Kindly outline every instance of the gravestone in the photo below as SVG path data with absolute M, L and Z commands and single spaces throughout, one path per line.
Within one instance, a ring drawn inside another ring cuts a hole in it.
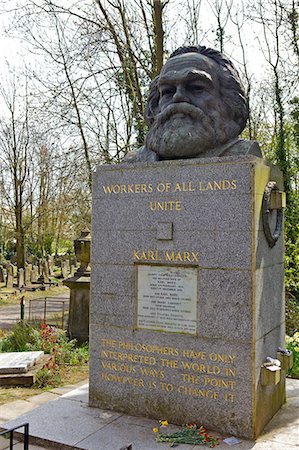
M 48 264 L 46 260 L 43 260 L 42 265 L 42 272 L 44 277 L 44 281 L 45 283 L 49 283 L 50 279 L 49 281 L 49 271 Z
M 69 262 L 68 260 L 64 260 L 62 263 L 62 274 L 63 278 L 67 278 L 70 272 L 70 267 Z
M 25 283 L 24 270 L 23 268 L 19 268 L 18 271 L 17 276 L 17 280 L 18 288 L 20 289 L 24 287 Z
M 26 264 L 25 269 L 25 285 L 28 286 L 31 282 L 32 266 L 32 264 L 30 263 L 28 264 Z
M 270 249 L 264 234 L 261 213 L 264 190 L 269 180 L 275 180 L 282 191 L 283 186 L 280 172 L 259 158 L 248 157 L 205 159 L 204 163 L 196 161 L 167 161 L 149 164 L 98 168 L 94 180 L 92 283 L 90 326 L 91 361 L 90 400 L 92 406 L 111 408 L 125 413 L 159 418 L 164 417 L 178 424 L 199 419 L 208 426 L 223 432 L 250 438 L 256 436 L 284 402 L 285 371 L 277 384 L 262 387 L 262 365 L 268 356 L 276 358 L 277 347 L 284 347 L 283 264 L 283 237 Z
M 29 351 L 27 352 L 14 352 L 0 353 L 0 374 L 8 374 L 25 373 L 40 359 L 44 356 L 44 351 Z
M 277 348 L 283 347 L 285 337 L 283 243 L 283 177 L 279 170 L 264 160 L 257 142 L 241 140 L 238 136 L 245 127 L 248 113 L 242 84 L 231 62 L 217 51 L 202 46 L 178 49 L 171 56 L 151 86 L 145 114 L 149 127 L 144 146 L 126 158 L 122 164 L 97 167 L 93 181 L 90 334 L 90 405 L 135 415 L 140 415 L 181 424 L 197 421 L 220 432 L 251 439 L 256 437 L 285 401 L 285 375 L 290 363 Z
M 31 283 L 36 283 L 38 282 L 39 274 L 39 267 L 37 265 L 33 265 L 32 267 L 31 278 Z
M 0 266 L 0 283 L 3 283 L 4 281 L 4 275 L 3 268 L 4 267 Z
M 13 289 L 13 265 L 11 264 L 7 264 L 6 269 L 6 287 L 11 289 L 12 287 Z
M 49 256 L 48 259 L 48 265 L 49 275 L 52 276 L 54 275 L 54 260 L 52 256 Z
M 81 232 L 80 237 L 74 241 L 74 246 L 77 258 L 80 263 L 79 269 L 74 274 L 74 266 L 71 266 L 71 273 L 69 278 L 63 280 L 63 284 L 69 287 L 70 291 L 69 316 L 68 323 L 68 334 L 72 339 L 75 338 L 80 343 L 88 341 L 89 335 L 89 315 L 90 293 L 90 248 L 91 242 L 90 232 Z

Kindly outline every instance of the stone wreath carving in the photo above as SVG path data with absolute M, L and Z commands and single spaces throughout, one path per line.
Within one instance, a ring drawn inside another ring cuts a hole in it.
M 276 193 L 280 193 L 277 185 L 275 181 L 270 181 L 266 186 L 263 197 L 262 208 L 262 216 L 264 233 L 270 248 L 274 247 L 282 232 L 283 220 L 283 206 L 276 207 L 271 205 L 271 194 Z M 274 231 L 271 230 L 270 221 L 270 214 L 276 209 L 276 220 L 275 227 Z

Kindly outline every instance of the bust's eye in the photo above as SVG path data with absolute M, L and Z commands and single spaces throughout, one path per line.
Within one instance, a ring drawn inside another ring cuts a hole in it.
M 161 96 L 173 96 L 175 94 L 176 90 L 177 89 L 173 86 L 168 86 L 161 89 Z
M 200 93 L 204 91 L 204 87 L 202 85 L 190 83 L 189 85 L 188 83 L 188 89 L 189 91 L 194 93 L 197 94 L 195 93 Z

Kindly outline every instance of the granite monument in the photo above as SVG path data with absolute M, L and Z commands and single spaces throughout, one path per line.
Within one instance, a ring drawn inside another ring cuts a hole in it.
M 159 419 L 164 418 L 179 424 L 196 421 L 224 433 L 250 438 L 255 438 L 285 401 L 285 374 L 290 362 L 284 351 L 284 286 L 282 220 L 284 202 L 282 173 L 263 159 L 258 143 L 242 140 L 238 137 L 245 126 L 248 112 L 243 88 L 237 72 L 230 61 L 217 51 L 200 46 L 176 50 L 164 66 L 160 74 L 152 83 L 145 115 L 150 127 L 143 148 L 127 156 L 122 164 L 98 167 L 93 179 L 92 262 L 90 320 L 90 405 Z

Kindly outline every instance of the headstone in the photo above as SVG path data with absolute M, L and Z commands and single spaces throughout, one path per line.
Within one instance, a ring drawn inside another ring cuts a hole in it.
M 31 283 L 37 283 L 39 276 L 39 267 L 37 265 L 33 265 L 31 275 Z
M 0 353 L 0 374 L 8 374 L 25 373 L 44 355 L 44 351 L 31 351 L 27 352 L 14 352 Z
M 70 272 L 69 267 L 69 262 L 70 261 L 66 260 L 62 262 L 62 274 L 63 278 L 67 278 Z
M 19 268 L 18 270 L 17 277 L 18 288 L 20 289 L 24 287 L 25 283 L 24 273 L 24 269 L 23 268 Z
M 46 260 L 43 260 L 42 265 L 42 273 L 44 278 L 44 282 L 47 283 L 49 283 L 50 279 L 49 281 L 49 273 L 48 264 Z
M 32 265 L 33 264 L 27 264 L 25 267 L 25 285 L 27 286 L 29 285 L 31 281 Z
M 12 287 L 13 289 L 13 265 L 11 264 L 7 264 L 6 269 L 6 287 L 11 289 Z
M 43 273 L 43 259 L 39 259 L 38 262 L 38 267 L 39 275 L 42 275 Z
M 90 266 L 90 253 L 91 241 L 90 232 L 81 232 L 80 237 L 74 241 L 74 247 L 77 258 L 80 263 L 80 267 L 74 275 L 74 266 L 71 267 L 71 277 L 63 280 L 63 284 L 69 287 L 70 291 L 69 316 L 68 319 L 68 334 L 72 339 L 75 338 L 80 343 L 87 342 L 89 338 L 89 315 L 90 293 L 90 275 L 91 271 Z
M 149 128 L 144 145 L 136 152 L 127 156 L 124 164 L 101 166 L 95 171 L 93 188 L 91 309 L 90 314 L 90 405 L 158 419 L 165 417 L 171 422 L 181 424 L 198 421 L 219 432 L 251 439 L 256 437 L 285 401 L 285 377 L 288 364 L 282 364 L 276 350 L 284 345 L 285 331 L 284 320 L 283 213 L 284 202 L 283 177 L 279 170 L 262 159 L 258 143 L 239 139 L 248 115 L 245 93 L 237 72 L 230 61 L 215 50 L 200 46 L 177 49 L 151 84 L 145 115 Z
M 55 266 L 60 267 L 62 267 L 62 261 L 60 257 L 55 257 Z
M 52 256 L 49 256 L 47 261 L 48 263 L 48 265 L 49 275 L 52 276 L 54 275 L 54 261 Z
M 106 408 L 113 406 L 116 411 L 157 418 L 166 416 L 171 422 L 184 423 L 199 418 L 209 427 L 248 438 L 256 436 L 284 402 L 285 371 L 281 373 L 280 381 L 270 386 L 261 386 L 261 366 L 267 356 L 275 357 L 277 348 L 284 345 L 283 268 L 283 240 L 282 235 L 273 248 L 269 247 L 263 230 L 261 210 L 264 191 L 269 180 L 275 180 L 282 191 L 283 187 L 281 174 L 265 162 L 253 156 L 223 159 L 205 159 L 204 163 L 185 161 L 160 162 L 150 169 L 148 163 L 132 165 L 126 172 L 124 165 L 97 168 L 94 185 L 92 285 L 90 337 L 91 359 L 90 392 L 91 405 Z M 136 193 L 108 193 L 108 186 L 129 186 L 137 189 Z
M 3 283 L 4 281 L 4 273 L 3 268 L 4 267 L 0 266 L 0 283 Z

